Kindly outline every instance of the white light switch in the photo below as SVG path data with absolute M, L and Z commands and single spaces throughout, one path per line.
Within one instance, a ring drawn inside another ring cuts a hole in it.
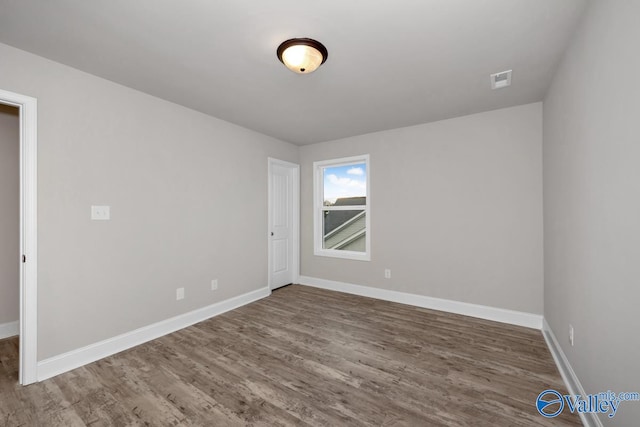
M 91 206 L 91 219 L 94 220 L 110 220 L 110 206 L 97 206 L 93 205 L 95 206 Z

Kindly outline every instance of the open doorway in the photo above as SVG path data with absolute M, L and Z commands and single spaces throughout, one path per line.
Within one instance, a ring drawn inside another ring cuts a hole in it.
M 2 118 L 8 125 L 6 147 L 1 148 L 3 158 L 7 149 L 6 159 L 2 160 L 2 168 L 7 168 L 6 175 L 14 177 L 8 179 L 6 201 L 0 191 L 0 204 L 6 208 L 6 215 L 3 208 L 0 222 L 7 220 L 6 228 L 0 228 L 2 241 L 7 236 L 7 246 L 0 248 L 0 257 L 6 256 L 8 260 L 0 259 L 0 286 L 7 286 L 7 308 L 4 307 L 4 290 L 0 297 L 0 322 L 2 335 L 11 336 L 18 332 L 18 381 L 24 385 L 38 381 L 37 370 L 37 100 L 31 97 L 6 91 L 0 89 L 0 112 Z M 18 276 L 18 318 L 16 319 L 15 279 L 16 269 Z M 16 171 L 18 188 L 17 194 L 15 176 Z M 18 138 L 14 138 L 17 132 Z
M 18 345 L 20 305 L 20 194 L 20 134 L 19 109 L 15 106 L 0 104 L 0 338 L 3 342 L 0 346 L 0 353 L 6 357 L 15 352 L 17 357 Z

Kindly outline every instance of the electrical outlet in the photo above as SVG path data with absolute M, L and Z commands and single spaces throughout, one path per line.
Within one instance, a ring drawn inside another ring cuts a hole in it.
M 571 346 L 574 346 L 574 329 L 572 325 L 570 323 L 569 326 L 569 341 Z
M 217 279 L 213 279 L 211 282 L 211 290 L 214 291 L 218 289 L 218 281 Z
M 110 220 L 110 206 L 102 206 L 92 205 L 91 208 L 91 219 L 94 220 L 102 220 L 106 221 Z
M 177 288 L 176 293 L 176 300 L 180 300 L 184 299 L 185 295 L 185 293 L 184 288 Z
M 390 279 L 391 277 L 391 270 L 389 269 L 385 269 L 384 272 L 384 276 L 386 279 Z

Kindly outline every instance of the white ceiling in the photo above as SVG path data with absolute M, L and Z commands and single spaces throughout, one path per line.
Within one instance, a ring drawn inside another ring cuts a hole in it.
M 0 0 L 0 41 L 105 78 L 280 139 L 301 145 L 427 122 L 541 100 L 587 1 L 583 0 L 147 0 Z M 286 69 L 276 58 L 276 49 L 282 41 L 294 37 L 312 37 L 322 42 L 330 52 L 327 62 L 311 75 L 298 75 Z M 513 80 L 511 88 L 491 91 L 489 74 L 513 68 Z

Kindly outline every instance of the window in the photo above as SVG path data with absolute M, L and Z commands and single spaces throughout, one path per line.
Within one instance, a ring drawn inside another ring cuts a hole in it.
M 318 162 L 314 162 L 314 237 L 315 255 L 370 261 L 370 213 L 369 180 L 370 172 L 368 155 L 352 157 Z

